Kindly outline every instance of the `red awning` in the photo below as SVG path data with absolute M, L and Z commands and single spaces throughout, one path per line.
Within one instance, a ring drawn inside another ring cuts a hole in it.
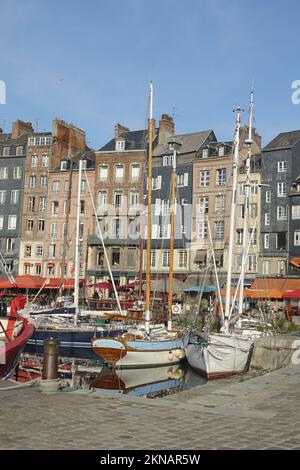
M 299 299 L 300 297 L 300 289 L 296 289 L 296 290 L 289 292 L 283 295 L 283 298 L 286 299 L 292 298 Z
M 0 278 L 0 288 L 3 289 L 7 289 L 15 287 L 13 285 L 8 279 L 4 278 Z
M 49 278 L 45 286 L 46 289 L 59 289 L 62 283 L 64 289 L 74 289 L 74 285 L 75 283 L 74 279 L 63 279 L 63 280 L 60 278 Z
M 112 290 L 113 288 L 113 287 L 112 283 L 104 282 L 98 282 L 100 283 L 93 284 L 88 287 L 93 287 L 101 289 L 107 289 Z
M 44 285 L 45 279 L 42 277 L 38 276 L 24 275 L 19 275 L 21 276 L 16 276 L 16 287 L 22 288 L 26 288 L 39 289 Z
M 33 265 L 29 262 L 24 262 L 24 266 L 26 267 L 31 266 Z

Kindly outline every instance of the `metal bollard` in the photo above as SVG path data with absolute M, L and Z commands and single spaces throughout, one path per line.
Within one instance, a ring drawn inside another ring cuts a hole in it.
M 57 339 L 53 338 L 50 338 L 44 341 L 43 369 L 42 370 L 42 379 L 40 382 L 40 387 L 41 391 L 46 392 L 53 392 L 57 390 L 59 385 L 58 372 L 58 363 L 59 347 L 59 343 Z

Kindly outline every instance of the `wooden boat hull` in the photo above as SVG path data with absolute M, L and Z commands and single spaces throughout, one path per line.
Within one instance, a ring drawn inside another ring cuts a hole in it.
M 92 343 L 92 350 L 105 361 L 109 365 L 116 368 L 132 368 L 155 367 L 174 364 L 178 364 L 185 356 L 184 348 L 187 342 L 186 338 L 175 339 L 162 341 L 127 341 L 123 339 L 101 339 L 93 338 Z
M 19 358 L 19 356 L 23 350 L 27 342 L 32 335 L 34 331 L 34 327 L 29 324 L 24 324 L 23 328 L 19 335 L 10 342 L 6 342 L 0 343 L 0 378 L 3 378 L 7 376 L 15 366 Z
M 244 372 L 247 364 L 251 349 L 254 343 L 252 339 L 246 337 L 217 334 L 212 334 L 207 341 L 201 340 L 192 342 L 186 346 L 186 355 L 189 365 L 200 374 L 205 376 L 209 379 L 213 379 L 220 378 Z

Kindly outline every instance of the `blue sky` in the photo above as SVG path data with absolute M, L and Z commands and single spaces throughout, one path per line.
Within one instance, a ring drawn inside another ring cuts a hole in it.
M 233 107 L 238 103 L 247 110 L 250 90 L 253 82 L 255 91 L 255 125 L 263 137 L 264 145 L 280 131 L 300 129 L 300 105 L 293 105 L 291 83 L 300 78 L 300 69 L 297 58 L 298 54 L 300 4 L 292 0 L 247 1 L 243 0 L 84 0 L 0 0 L 0 79 L 5 81 L 7 89 L 6 105 L 0 105 L 0 126 L 9 131 L 12 120 L 19 118 L 38 123 L 39 131 L 49 130 L 53 117 L 59 117 L 86 130 L 88 143 L 97 149 L 113 136 L 115 122 L 119 122 L 133 129 L 145 128 L 147 120 L 147 98 L 150 79 L 154 82 L 155 98 L 154 107 L 156 120 L 163 113 L 174 114 L 177 134 L 213 128 L 219 140 L 232 139 L 234 127 Z

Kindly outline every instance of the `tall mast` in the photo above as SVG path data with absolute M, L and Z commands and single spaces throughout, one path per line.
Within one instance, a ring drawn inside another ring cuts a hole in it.
M 76 225 L 76 229 L 75 252 L 75 269 L 74 292 L 75 316 L 74 320 L 76 325 L 78 319 L 79 311 L 79 279 L 80 261 L 79 240 L 80 218 L 80 210 L 81 190 L 82 168 L 82 160 L 80 157 L 79 164 L 78 181 L 77 202 Z
M 252 139 L 252 125 L 254 102 L 254 94 L 251 90 L 250 99 L 249 122 L 249 131 L 248 138 L 245 142 L 248 148 L 247 159 L 246 158 L 245 169 L 246 174 L 245 185 L 244 215 L 243 238 L 243 244 L 241 262 L 240 288 L 239 293 L 239 299 L 238 312 L 241 316 L 243 309 L 243 294 L 244 286 L 245 268 L 247 255 L 246 252 L 247 249 L 249 236 L 248 231 L 249 203 L 250 189 L 250 169 L 252 149 L 253 140 Z
M 170 242 L 170 261 L 169 284 L 168 309 L 168 330 L 172 330 L 172 315 L 173 293 L 173 285 L 174 263 L 174 247 L 175 225 L 175 211 L 176 199 L 177 177 L 176 168 L 177 148 L 180 144 L 174 140 L 170 144 L 173 144 L 173 160 L 172 183 L 171 206 L 171 219 Z
M 65 227 L 63 235 L 63 248 L 62 265 L 60 285 L 59 295 L 62 296 L 64 285 L 65 269 L 67 253 L 67 249 L 69 246 L 69 222 L 71 206 L 72 186 L 73 160 L 72 162 L 71 157 L 71 144 L 69 141 L 68 154 L 68 162 L 70 162 L 70 166 L 69 171 L 70 169 L 68 184 L 68 191 L 67 198 L 65 223 Z
M 228 332 L 228 320 L 230 312 L 231 284 L 232 272 L 233 249 L 235 222 L 236 203 L 237 187 L 238 162 L 239 158 L 240 127 L 241 123 L 241 110 L 239 106 L 235 109 L 236 113 L 236 122 L 234 143 L 232 171 L 232 198 L 231 205 L 230 222 L 229 245 L 228 249 L 227 272 L 226 294 L 225 313 L 225 319 L 224 326 L 225 332 Z
M 151 249 L 152 227 L 152 154 L 154 122 L 153 117 L 153 84 L 151 80 L 150 85 L 150 102 L 148 130 L 149 151 L 148 152 L 148 207 L 147 230 L 147 245 L 146 268 L 146 301 L 145 322 L 146 332 L 149 333 L 150 331 L 150 299 L 151 277 Z

